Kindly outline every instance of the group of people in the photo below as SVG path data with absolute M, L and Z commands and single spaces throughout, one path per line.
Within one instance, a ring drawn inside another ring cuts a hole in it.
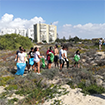
M 102 48 L 102 44 L 103 45 L 105 46 L 105 37 L 104 39 L 100 38 L 99 41 L 99 50 L 103 49 Z
M 38 71 L 37 73 L 38 75 L 42 74 L 40 73 L 40 69 L 41 65 L 40 62 L 41 60 L 44 68 L 45 66 L 45 61 L 47 61 L 47 68 L 50 69 L 51 69 L 51 66 L 54 61 L 55 67 L 59 67 L 60 71 L 61 71 L 64 66 L 65 62 L 66 62 L 67 67 L 69 70 L 69 61 L 67 57 L 67 53 L 68 47 L 65 45 L 64 44 L 60 50 L 58 50 L 58 45 L 55 45 L 53 50 L 52 46 L 50 46 L 46 52 L 46 55 L 45 56 L 41 56 L 40 51 L 39 53 L 39 49 L 38 47 L 34 47 L 36 48 L 31 47 L 30 51 L 27 56 L 26 50 L 23 47 L 19 47 L 19 51 L 16 52 L 15 61 L 16 61 L 17 69 L 16 75 L 23 75 L 24 73 L 25 68 L 27 67 L 27 70 L 30 71 L 30 67 L 32 66 L 32 70 L 34 70 L 35 74 L 37 70 Z M 80 59 L 80 55 L 79 50 L 77 50 L 75 56 L 74 54 L 74 59 L 75 61 L 74 66 L 78 65 L 79 68 L 78 60 L 79 61 Z M 60 67 L 59 65 L 60 62 Z

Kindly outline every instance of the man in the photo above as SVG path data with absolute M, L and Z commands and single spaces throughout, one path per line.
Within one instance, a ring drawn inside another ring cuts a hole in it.
M 68 47 L 66 46 L 65 45 L 64 56 L 65 61 L 64 63 L 63 61 L 62 69 L 64 66 L 64 64 L 66 61 L 67 67 L 68 69 L 69 67 L 69 62 L 67 58 L 67 53 Z
M 65 46 L 63 46 L 59 53 L 60 65 L 60 70 L 62 70 L 62 66 L 64 62 L 64 54 Z
M 59 60 L 58 55 L 58 47 L 59 46 L 55 45 L 54 54 L 54 58 L 55 68 L 57 64 L 58 67 L 58 58 Z

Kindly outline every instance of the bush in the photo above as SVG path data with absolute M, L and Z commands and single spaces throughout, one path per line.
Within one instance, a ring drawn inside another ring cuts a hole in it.
M 21 36 L 21 35 L 14 34 L 8 35 L 10 34 L 7 34 L 3 36 L 0 36 L 0 50 L 8 50 L 6 49 L 11 50 L 16 49 L 20 47 L 21 46 L 22 46 L 26 49 L 32 47 L 33 46 L 32 43 L 29 38 Z
M 78 87 L 81 88 L 83 93 L 85 93 L 85 96 L 87 94 L 91 95 L 96 94 L 101 94 L 105 92 L 105 89 L 103 87 L 99 86 L 98 86 L 95 84 L 91 84 L 90 86 L 86 86 L 85 82 L 82 82 L 78 84 Z

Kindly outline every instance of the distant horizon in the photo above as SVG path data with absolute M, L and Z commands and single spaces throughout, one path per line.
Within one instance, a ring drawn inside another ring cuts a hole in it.
M 0 0 L 0 30 L 3 28 L 23 28 L 28 29 L 26 28 L 31 28 L 33 24 L 40 23 L 38 22 L 49 24 L 53 23 L 52 24 L 57 26 L 57 32 L 59 36 L 59 38 L 63 38 L 65 36 L 68 40 L 69 36 L 74 37 L 76 36 L 83 39 L 103 38 L 105 38 L 105 0 L 73 0 L 75 1 L 71 0 L 42 0 L 18 0 Z

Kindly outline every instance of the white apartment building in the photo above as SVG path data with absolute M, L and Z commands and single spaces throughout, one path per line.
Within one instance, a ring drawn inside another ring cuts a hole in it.
M 27 37 L 32 39 L 33 41 L 34 39 L 34 29 L 32 28 L 28 29 L 27 30 Z
M 25 29 L 15 29 L 5 28 L 7 29 L 2 29 L 0 35 L 10 34 L 14 33 L 19 34 L 25 37 L 26 37 L 27 30 Z
M 34 27 L 34 34 L 35 42 L 39 43 L 40 42 L 46 41 L 47 43 L 52 42 L 54 42 L 57 38 L 57 27 L 54 25 L 50 25 L 42 23 L 38 23 L 40 24 L 35 24 Z
M 19 34 L 25 37 L 31 38 L 32 40 L 36 40 L 34 41 L 38 43 L 41 42 L 46 41 L 47 43 L 52 42 L 54 42 L 57 38 L 57 27 L 54 25 L 50 25 L 42 23 L 38 24 L 36 24 L 35 23 L 34 28 L 24 29 L 11 29 L 9 28 L 1 29 L 0 35 L 10 34 L 14 33 Z
M 15 29 L 11 29 L 9 28 L 5 29 L 5 27 L 3 30 L 2 28 L 0 35 L 10 34 L 15 33 Z
M 19 34 L 25 37 L 27 36 L 27 30 L 25 29 L 16 29 L 15 32 L 17 34 Z

